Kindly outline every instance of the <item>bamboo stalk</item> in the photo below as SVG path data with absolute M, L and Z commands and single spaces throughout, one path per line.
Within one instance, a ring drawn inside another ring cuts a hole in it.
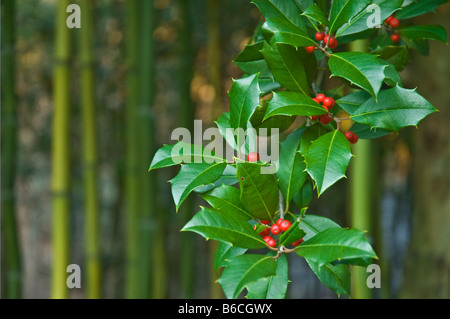
M 352 227 L 362 230 L 368 231 L 369 236 L 372 236 L 372 223 L 371 221 L 373 201 L 371 185 L 374 177 L 371 173 L 374 164 L 372 151 L 373 147 L 372 141 L 367 139 L 364 140 L 360 139 L 357 143 L 353 145 L 353 150 L 354 158 L 350 170 L 350 191 L 351 203 L 350 207 L 351 223 Z M 357 299 L 369 299 L 373 297 L 372 291 L 367 286 L 366 282 L 368 275 L 364 267 L 352 267 L 352 298 Z M 368 44 L 368 40 L 360 40 L 350 43 L 350 51 L 358 51 L 362 52 L 367 51 Z
M 140 208 L 139 165 L 139 152 L 141 151 L 139 145 L 138 115 L 139 96 L 139 74 L 138 70 L 139 48 L 139 40 L 138 36 L 139 28 L 139 2 L 135 0 L 126 1 L 127 9 L 126 23 L 127 27 L 126 42 L 126 61 L 128 69 L 127 82 L 126 131 L 126 158 L 125 187 L 126 248 L 126 298 L 139 298 L 139 292 L 140 283 L 139 273 L 139 226 L 138 221 Z
M 181 18 L 183 23 L 180 27 L 180 41 L 179 78 L 179 88 L 180 108 L 178 121 L 180 126 L 187 128 L 192 133 L 193 127 L 195 112 L 195 106 L 191 98 L 191 83 L 193 75 L 193 67 L 194 57 L 191 31 L 190 8 L 191 10 L 190 1 L 179 1 Z M 195 252 L 195 245 L 192 235 L 180 233 L 181 239 L 181 260 L 180 264 L 181 282 L 181 294 L 182 298 L 193 298 L 194 286 Z M 194 203 L 191 197 L 186 199 L 179 213 L 183 217 L 182 220 L 185 224 L 191 218 L 194 207 Z
M 16 97 L 14 89 L 15 83 L 15 61 L 14 56 L 15 20 L 15 1 L 11 0 L 4 0 L 1 4 L 1 17 L 2 15 L 1 28 L 2 32 L 1 39 L 1 52 L 2 64 L 1 81 L 2 85 L 1 104 L 1 172 L 2 176 L 1 181 L 1 236 L 2 234 L 1 246 L 2 258 L 4 261 L 2 272 L 2 276 L 5 280 L 3 284 L 1 293 L 4 298 L 16 299 L 21 297 L 21 258 L 18 229 L 17 227 L 14 188 L 16 171 L 17 137 Z
M 153 233 L 155 229 L 156 211 L 157 209 L 155 195 L 156 189 L 154 175 L 146 174 L 147 169 L 155 151 L 154 120 L 152 114 L 152 106 L 154 98 L 154 67 L 155 63 L 153 34 L 155 17 L 154 10 L 153 1 L 145 0 L 140 0 L 140 12 L 141 16 L 140 37 L 140 76 L 139 110 L 140 144 L 141 146 L 139 168 L 141 180 L 142 203 L 141 204 L 141 214 L 139 218 L 140 232 L 140 276 L 141 280 L 140 295 L 143 299 L 151 296 L 151 288 L 152 274 L 154 270 L 153 263 L 151 244 L 154 238 Z
M 94 60 L 92 50 L 93 18 L 91 0 L 83 0 L 80 2 L 82 15 L 82 27 L 80 30 L 79 48 L 80 52 L 81 74 L 81 102 L 83 133 L 83 165 L 85 212 L 85 253 L 87 273 L 87 297 L 91 299 L 99 299 L 101 287 L 100 282 L 100 268 L 99 217 L 98 187 L 97 184 L 97 142 L 95 100 Z
M 57 2 L 57 12 L 55 30 L 55 55 L 54 74 L 53 78 L 54 94 L 53 134 L 52 155 L 52 183 L 53 217 L 53 263 L 51 297 L 58 299 L 67 298 L 68 294 L 66 282 L 67 275 L 66 270 L 69 263 L 69 215 L 70 211 L 69 202 L 70 176 L 69 164 L 70 150 L 69 128 L 70 116 L 70 67 L 69 67 L 71 51 L 70 29 L 66 26 L 66 20 L 67 16 L 66 9 L 69 4 L 68 0 L 62 0 Z

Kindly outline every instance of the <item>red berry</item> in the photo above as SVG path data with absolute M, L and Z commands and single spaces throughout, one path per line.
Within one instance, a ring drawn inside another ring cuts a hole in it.
M 311 116 L 310 118 L 312 121 L 316 121 L 317 120 L 319 116 L 317 115 L 313 115 L 315 116 Z
M 333 98 L 329 97 L 325 97 L 323 101 L 323 105 L 327 107 L 328 109 L 332 109 L 335 105 L 335 100 Z
M 327 125 L 327 124 L 331 123 L 332 119 L 333 120 L 329 115 L 330 114 L 324 114 L 320 116 L 320 121 L 323 125 Z
M 306 52 L 310 54 L 314 52 L 315 48 L 315 46 L 307 46 L 309 47 L 305 47 Z
M 262 232 L 259 233 L 259 235 L 264 236 L 268 235 L 270 231 L 269 228 L 265 228 Z
M 292 245 L 296 247 L 296 246 L 300 245 L 303 241 L 303 240 L 301 237 L 300 239 L 292 243 Z
M 256 152 L 250 152 L 247 157 L 247 161 L 250 162 L 257 162 L 259 159 L 259 154 Z
M 325 94 L 321 94 L 323 93 L 319 94 L 314 98 L 318 101 L 320 102 L 318 103 L 323 103 L 324 99 L 326 98 Z
M 388 23 L 390 24 L 392 28 L 396 28 L 400 25 L 400 21 L 396 18 L 394 18 Z
M 284 220 L 283 218 L 279 218 L 276 222 L 275 224 L 279 226 Z
M 321 102 L 316 98 L 312 98 L 313 101 L 319 104 L 321 104 Z
M 266 225 L 270 223 L 270 221 L 264 220 L 260 220 L 260 223 Z
M 274 240 L 273 239 L 271 236 L 267 235 L 263 237 L 263 239 L 266 243 L 270 240 Z
M 354 133 L 350 131 L 349 131 L 345 133 L 345 136 L 349 142 L 353 144 L 357 142 L 358 140 L 358 136 Z
M 291 227 L 291 223 L 287 220 L 283 220 L 285 221 L 282 221 L 279 225 L 280 230 L 282 231 L 286 231 Z
M 323 40 L 325 36 L 324 32 L 317 32 L 315 35 L 315 39 L 318 41 L 322 41 Z
M 392 34 L 391 37 L 392 41 L 395 43 L 399 42 L 400 40 L 400 36 L 397 34 Z
M 394 20 L 394 15 L 393 17 L 392 15 L 388 17 L 385 21 L 385 23 L 390 24 L 390 23 L 392 20 L 393 18 Z
M 326 35 L 324 38 L 324 42 L 328 45 L 329 48 L 333 49 L 337 47 L 338 43 L 336 39 L 331 35 L 330 37 L 330 35 Z
M 272 234 L 276 235 L 280 233 L 281 232 L 280 228 L 276 223 L 274 226 L 273 224 L 270 230 L 272 233 Z
M 273 239 L 271 238 L 266 242 L 269 247 L 275 247 L 276 245 L 276 241 Z

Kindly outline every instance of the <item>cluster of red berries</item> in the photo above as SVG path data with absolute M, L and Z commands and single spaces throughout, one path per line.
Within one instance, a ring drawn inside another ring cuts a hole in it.
M 287 231 L 291 226 L 291 222 L 285 219 L 281 218 L 279 218 L 274 225 L 270 225 L 270 221 L 264 220 L 260 220 L 261 225 L 262 224 L 267 226 L 266 227 L 263 231 L 259 233 L 259 235 L 263 236 L 263 240 L 266 242 L 269 247 L 275 247 L 276 245 L 276 240 L 268 234 L 278 235 L 283 232 Z M 302 243 L 303 239 L 301 238 L 291 244 L 295 247 Z
M 350 131 L 349 131 L 345 133 L 345 136 L 347 139 L 351 144 L 355 144 L 358 140 L 358 138 L 357 134 L 354 133 Z
M 396 27 L 397 29 L 400 24 L 400 20 L 391 15 L 385 21 L 385 23 L 395 29 Z M 391 36 L 391 40 L 395 43 L 399 42 L 401 40 L 400 36 L 396 33 L 393 33 Z
M 320 104 L 328 111 L 332 109 L 335 105 L 335 100 L 331 97 L 327 97 L 325 94 L 321 93 L 314 98 L 312 100 L 319 104 Z M 327 113 L 320 116 L 312 116 L 311 119 L 312 121 L 316 121 L 318 118 L 322 124 L 326 125 L 330 123 L 333 119 L 331 115 Z
M 325 34 L 324 32 L 320 31 L 315 34 L 315 39 L 320 42 L 321 41 L 323 41 L 330 49 L 334 49 L 337 47 L 338 43 L 334 36 L 332 35 Z M 314 45 L 312 46 L 305 47 L 306 52 L 311 54 L 312 53 L 313 53 L 316 48 Z

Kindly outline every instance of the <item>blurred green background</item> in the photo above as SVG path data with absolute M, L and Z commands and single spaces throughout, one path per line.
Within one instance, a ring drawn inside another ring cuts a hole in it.
M 228 92 L 232 80 L 243 75 L 232 61 L 248 42 L 261 19 L 259 12 L 248 0 L 223 0 L 2 0 L 1 138 L 2 186 L 1 297 L 7 298 L 224 298 L 211 266 L 215 245 L 194 234 L 179 231 L 203 202 L 193 195 L 176 214 L 168 182 L 176 173 L 176 168 L 146 173 L 155 150 L 164 144 L 171 144 L 170 133 L 177 127 L 192 127 L 194 119 L 202 119 L 204 128 L 212 126 L 220 114 L 228 110 Z M 362 291 L 355 290 L 355 298 L 450 298 L 450 93 L 450 48 L 440 43 L 431 43 L 429 56 L 411 54 L 411 64 L 401 73 L 405 88 L 415 88 L 440 110 L 420 123 L 418 129 L 410 128 L 370 143 L 369 179 L 358 182 L 368 186 L 364 202 L 371 214 L 366 214 L 368 236 L 377 252 L 382 273 L 382 288 Z M 352 166 L 348 176 L 318 200 L 313 198 L 310 212 L 335 219 L 343 226 L 351 226 L 353 222 Z M 338 298 L 314 276 L 299 256 L 289 256 L 291 282 L 287 298 Z M 416 19 L 419 24 L 441 24 L 450 31 L 450 5 L 446 4 L 435 12 Z M 65 26 L 66 8 L 71 2 L 81 5 L 82 29 L 69 29 Z M 67 264 L 80 264 L 83 288 L 67 290 L 65 286 Z M 355 285 L 365 286 L 364 278 Z

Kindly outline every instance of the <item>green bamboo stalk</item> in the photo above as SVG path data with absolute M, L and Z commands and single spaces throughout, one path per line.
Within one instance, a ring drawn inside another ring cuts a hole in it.
M 139 226 L 138 221 L 140 209 L 140 198 L 139 175 L 141 171 L 139 168 L 139 152 L 141 151 L 139 143 L 138 109 L 139 105 L 139 73 L 138 69 L 139 53 L 139 2 L 136 0 L 130 0 L 126 2 L 127 6 L 126 25 L 127 25 L 126 42 L 126 61 L 128 70 L 127 79 L 126 133 L 126 154 L 125 191 L 126 245 L 126 298 L 139 298 L 139 289 L 140 285 L 139 270 Z
M 371 173 L 374 164 L 372 151 L 373 145 L 371 140 L 360 140 L 353 146 L 353 150 L 354 158 L 350 170 L 350 208 L 351 223 L 352 227 L 362 230 L 368 231 L 370 237 L 372 234 L 372 208 L 373 204 L 372 189 L 371 185 L 374 177 Z M 352 267 L 352 298 L 357 299 L 369 299 L 373 297 L 372 291 L 367 286 L 366 282 L 368 275 L 364 267 Z M 368 44 L 368 40 L 360 40 L 350 43 L 350 51 L 358 51 L 362 52 L 367 51 Z
M 155 17 L 154 10 L 153 1 L 145 0 L 140 0 L 140 12 L 141 16 L 140 37 L 140 78 L 139 109 L 140 143 L 141 147 L 139 168 L 140 166 L 141 189 L 143 196 L 141 196 L 141 214 L 139 218 L 140 232 L 140 285 L 140 297 L 147 298 L 151 296 L 151 285 L 153 269 L 152 246 L 154 228 L 155 230 L 156 210 L 157 210 L 155 196 L 156 189 L 154 175 L 146 174 L 146 170 L 150 162 L 155 151 L 154 122 L 151 109 L 154 98 L 154 66 L 155 64 L 153 34 Z
M 82 0 L 80 3 L 82 15 L 82 27 L 80 30 L 79 47 L 81 68 L 81 102 L 83 133 L 83 155 L 84 187 L 85 213 L 85 252 L 87 275 L 87 298 L 94 299 L 100 298 L 101 290 L 100 271 L 101 267 L 100 262 L 99 223 L 99 209 L 97 179 L 97 155 L 95 98 L 94 71 L 93 67 L 94 61 L 92 50 L 93 41 L 93 18 L 91 0 Z
M 217 0 L 207 0 L 207 25 L 208 43 L 207 47 L 208 55 L 208 76 L 211 84 L 214 89 L 214 98 L 211 107 L 211 117 L 212 121 L 216 120 L 222 112 L 221 98 L 222 94 L 222 77 L 221 54 L 220 24 L 221 6 L 224 4 Z
M 193 75 L 193 71 L 192 67 L 194 59 L 193 47 L 191 29 L 190 1 L 179 1 L 181 17 L 183 23 L 180 27 L 180 49 L 179 53 L 180 57 L 179 62 L 179 96 L 180 100 L 179 119 L 179 125 L 186 128 L 192 133 L 193 127 L 195 111 L 195 106 L 191 98 L 190 88 Z M 181 233 L 181 260 L 180 264 L 181 282 L 181 294 L 182 298 L 193 298 L 194 286 L 195 248 L 193 237 L 188 234 Z M 179 214 L 183 217 L 183 223 L 186 223 L 190 218 L 194 209 L 194 204 L 191 197 L 184 202 Z
M 219 117 L 222 111 L 222 103 L 221 99 L 222 93 L 222 77 L 221 54 L 220 27 L 220 14 L 221 2 L 216 0 L 207 0 L 207 21 L 208 43 L 208 62 L 209 80 L 214 90 L 215 95 L 211 107 L 211 117 L 213 121 Z M 210 286 L 211 298 L 216 299 L 220 299 L 224 297 L 221 287 L 216 281 L 216 277 L 213 265 L 214 256 L 218 243 L 217 241 L 209 241 L 209 247 L 211 271 L 211 282 Z
M 2 276 L 4 280 L 1 293 L 4 298 L 16 299 L 21 297 L 21 258 L 16 217 L 14 189 L 16 172 L 17 138 L 17 120 L 15 106 L 16 102 L 16 98 L 14 90 L 15 80 L 14 38 L 15 12 L 15 1 L 11 0 L 4 0 L 1 4 L 1 45 L 2 49 L 1 53 L 2 63 L 1 81 L 2 85 L 1 104 L 1 170 L 2 174 L 1 183 L 1 232 L 2 236 L 1 247 L 3 263 Z
M 57 12 L 55 30 L 55 59 L 53 80 L 54 92 L 53 136 L 52 153 L 52 183 L 53 217 L 53 263 L 51 297 L 57 299 L 67 298 L 68 294 L 66 282 L 67 276 L 66 269 L 69 263 L 69 200 L 70 178 L 69 162 L 70 150 L 69 128 L 70 116 L 70 68 L 69 66 L 71 51 L 70 29 L 66 26 L 66 20 L 67 16 L 66 9 L 69 4 L 68 0 L 62 0 L 57 2 Z

